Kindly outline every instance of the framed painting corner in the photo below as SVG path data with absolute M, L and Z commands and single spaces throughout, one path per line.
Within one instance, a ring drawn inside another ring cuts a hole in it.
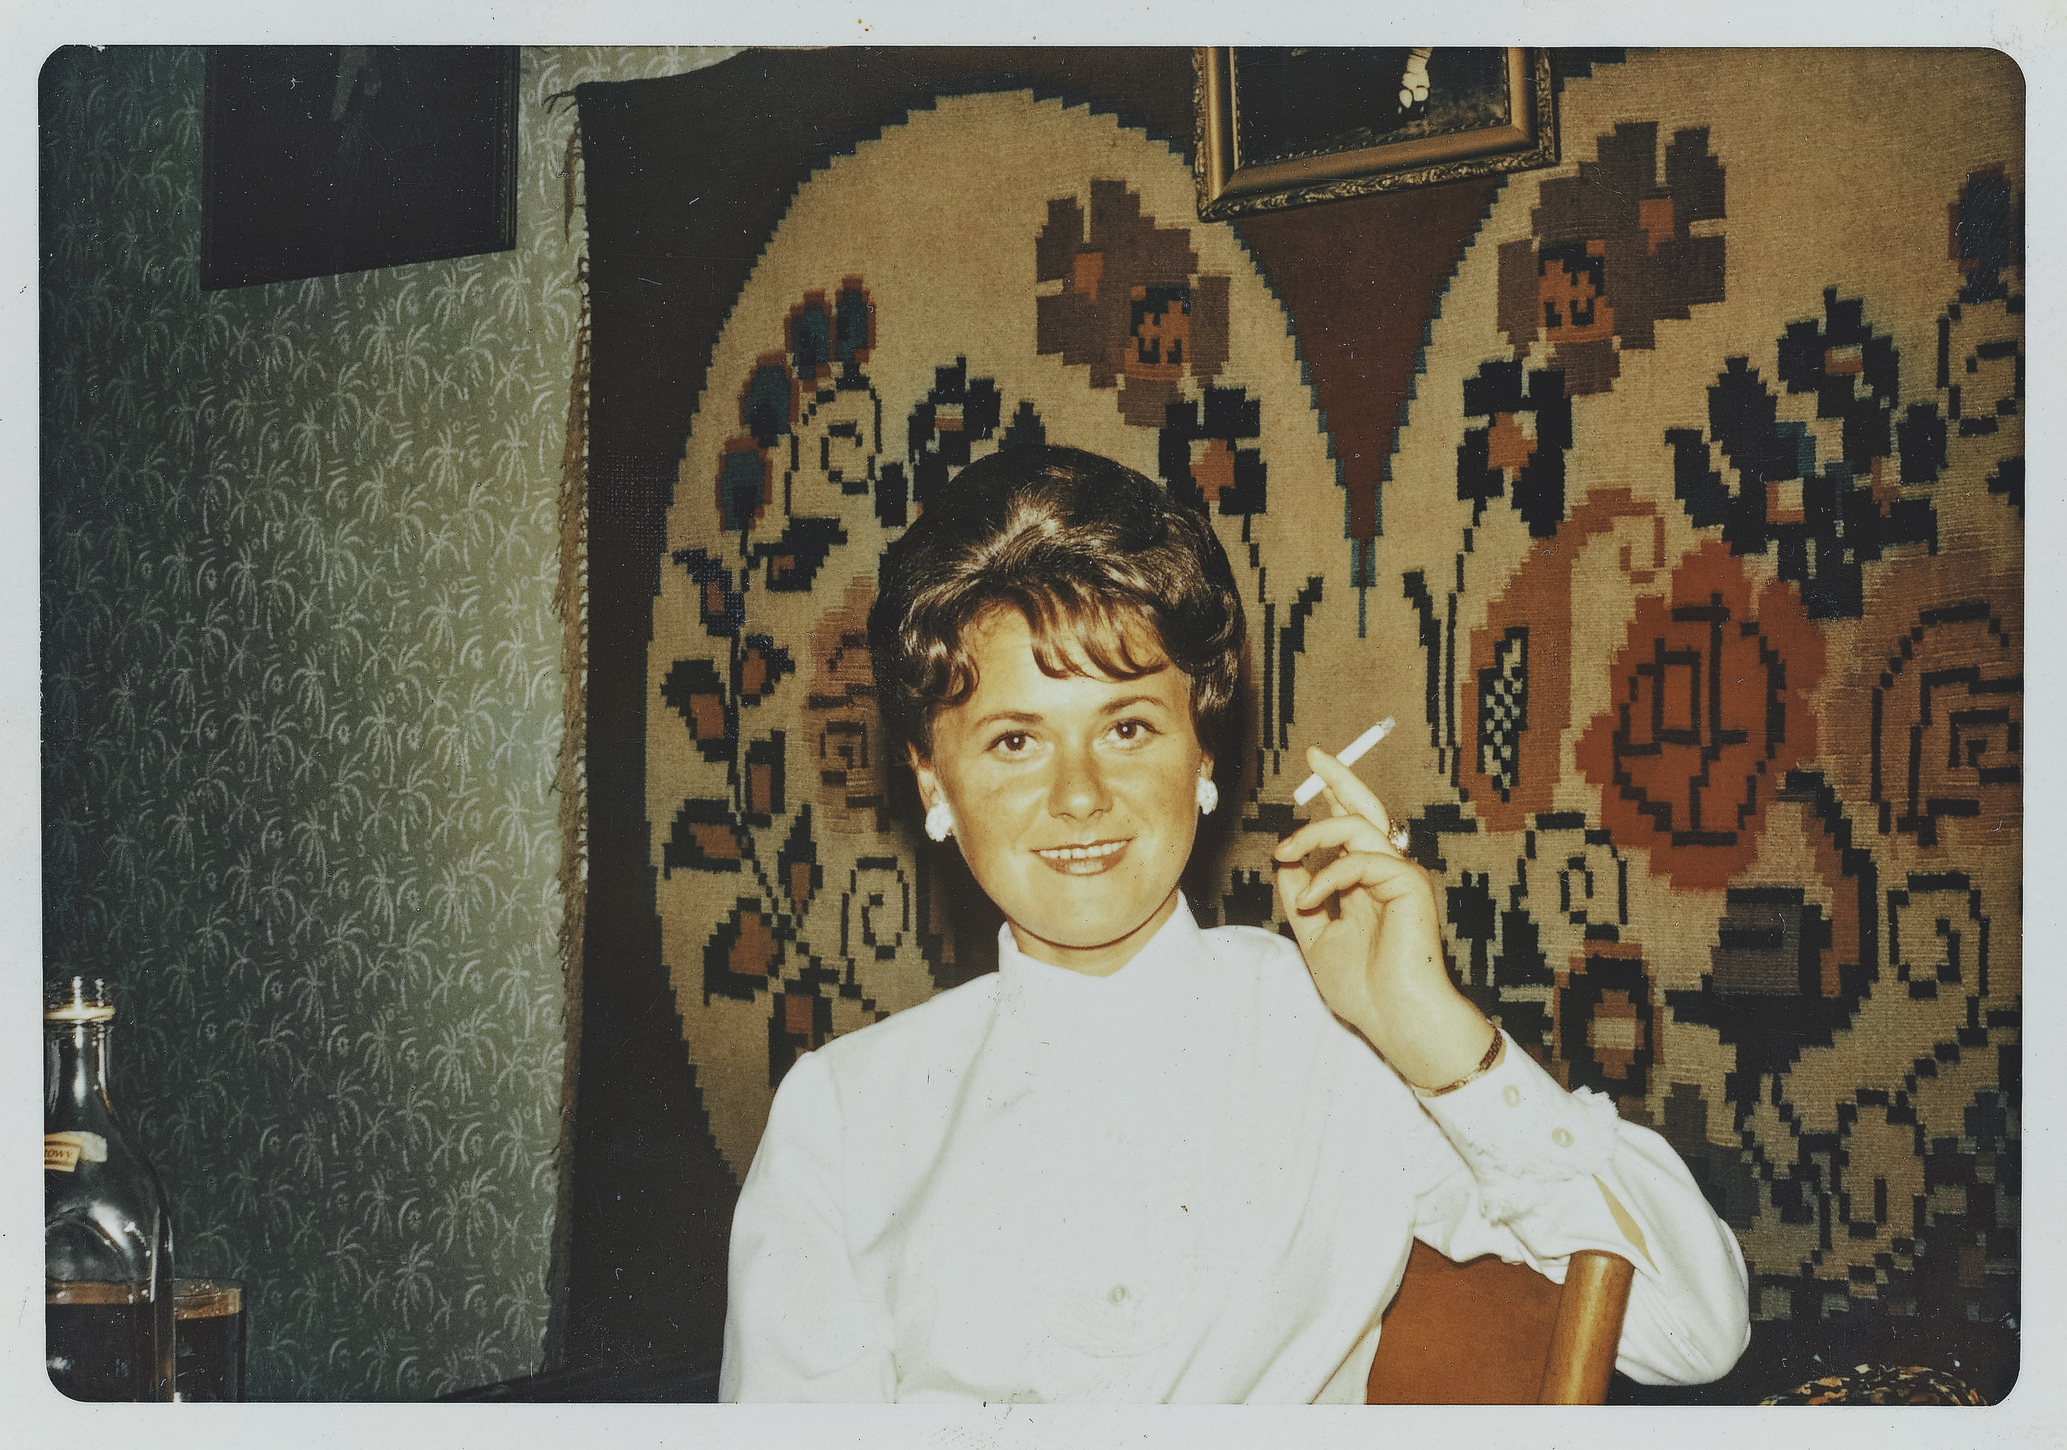
M 1433 48 L 1417 47 L 1264 48 L 1204 46 L 1194 49 L 1196 133 L 1194 169 L 1200 220 L 1211 221 L 1556 165 L 1560 157 L 1552 51 L 1536 47 Z

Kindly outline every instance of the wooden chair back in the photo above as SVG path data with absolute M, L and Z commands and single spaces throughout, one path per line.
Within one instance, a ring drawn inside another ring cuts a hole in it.
M 1458 1265 L 1417 1240 L 1398 1294 L 1384 1316 L 1380 1341 L 1367 1384 L 1367 1404 L 1600 1404 L 1605 1398 L 1634 1270 L 1628 1259 L 1594 1250 L 1574 1254 L 1562 1288 L 1525 1265 L 1509 1264 L 1489 1255 Z

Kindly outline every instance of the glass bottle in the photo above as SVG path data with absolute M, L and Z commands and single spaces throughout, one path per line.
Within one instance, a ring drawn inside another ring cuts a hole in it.
M 171 1401 L 175 1385 L 171 1226 L 167 1200 L 158 1177 L 113 1107 L 108 1090 L 109 1039 L 115 1014 L 112 998 L 101 980 L 76 977 L 47 989 L 44 1018 L 46 1053 L 45 1127 L 46 1363 L 53 1384 L 74 1400 Z

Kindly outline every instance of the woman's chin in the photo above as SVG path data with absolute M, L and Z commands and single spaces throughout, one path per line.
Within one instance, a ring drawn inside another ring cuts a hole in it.
M 1022 953 L 1034 959 L 1100 975 L 1116 970 L 1132 958 L 1175 909 L 1174 887 L 1150 900 L 1071 900 L 1075 894 L 1067 881 L 1058 881 L 1040 896 L 1037 909 L 1007 915 Z

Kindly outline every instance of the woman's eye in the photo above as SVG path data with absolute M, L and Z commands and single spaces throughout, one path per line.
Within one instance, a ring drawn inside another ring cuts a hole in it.
M 1008 733 L 998 738 L 993 747 L 1009 754 L 1022 753 L 1028 742 L 1028 737 L 1022 733 Z
M 1112 731 L 1118 739 L 1124 743 L 1131 743 L 1145 740 L 1154 733 L 1153 728 L 1143 721 L 1133 720 L 1117 722 Z

